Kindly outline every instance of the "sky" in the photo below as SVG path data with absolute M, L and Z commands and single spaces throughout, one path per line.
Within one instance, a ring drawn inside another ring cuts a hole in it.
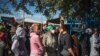
M 0 6 L 3 7 L 7 7 L 5 6 L 10 7 L 7 9 L 12 10 L 10 11 L 14 14 L 12 15 L 16 17 L 16 19 L 23 19 L 25 17 L 26 18 L 30 18 L 37 21 L 42 22 L 47 20 L 47 18 L 43 15 L 41 14 L 43 13 L 37 13 L 33 10 L 35 10 L 35 7 L 31 6 L 27 5 L 29 4 L 26 5 L 28 9 L 33 15 L 26 14 L 26 13 L 21 10 L 17 11 L 14 10 L 16 9 L 12 7 L 11 4 L 7 3 L 6 6 L 4 3 L 8 1 L 9 0 L 0 0 L 1 2 Z M 56 11 L 58 12 L 51 18 L 58 18 L 60 13 L 60 11 Z M 5 13 L 1 14 L 4 15 L 5 15 Z M 18 2 L 20 1 L 18 0 L 17 0 Z

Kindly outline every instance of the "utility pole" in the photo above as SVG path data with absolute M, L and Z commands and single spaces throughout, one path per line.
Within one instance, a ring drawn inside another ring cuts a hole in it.
M 41 13 L 41 32 L 43 28 L 43 18 Z
M 25 12 L 23 10 L 23 26 L 24 28 L 24 24 L 25 16 Z

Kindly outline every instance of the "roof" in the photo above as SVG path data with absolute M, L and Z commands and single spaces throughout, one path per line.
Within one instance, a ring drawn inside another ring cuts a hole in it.
M 24 19 L 17 19 L 17 22 L 22 22 L 25 21 L 23 22 L 35 23 L 41 23 L 41 22 L 34 20 L 30 18 L 26 18 Z M 43 23 L 45 23 L 44 21 Z
M 59 24 L 60 23 L 60 19 L 58 18 L 55 19 L 47 20 L 48 22 L 53 23 Z
M 15 17 L 15 16 L 8 14 L 0 14 L 0 16 L 7 17 Z

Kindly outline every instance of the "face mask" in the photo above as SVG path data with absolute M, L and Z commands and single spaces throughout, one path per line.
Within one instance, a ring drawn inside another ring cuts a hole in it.
M 51 30 L 51 33 L 55 33 L 55 30 Z

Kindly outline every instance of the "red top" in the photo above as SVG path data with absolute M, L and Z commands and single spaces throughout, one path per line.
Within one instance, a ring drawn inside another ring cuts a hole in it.
M 2 32 L 0 32 L 0 40 L 4 41 L 2 40 L 4 40 L 4 33 Z

